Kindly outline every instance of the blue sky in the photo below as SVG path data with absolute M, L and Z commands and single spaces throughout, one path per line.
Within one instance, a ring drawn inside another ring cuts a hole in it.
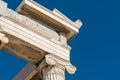
M 77 71 L 76 74 L 72 75 L 67 74 L 66 80 L 120 80 L 120 4 L 119 0 L 34 0 L 38 2 L 42 5 L 52 10 L 53 8 L 57 8 L 59 10 L 64 14 L 74 21 L 77 19 L 79 19 L 83 22 L 83 26 L 81 27 L 80 32 L 76 37 L 69 42 L 69 45 L 72 46 L 71 55 L 71 62 L 77 67 Z M 0 80 L 12 80 L 12 79 L 18 71 L 19 72 L 26 63 L 22 60 L 2 51 L 0 51 Z M 13 9 L 15 10 L 18 5 L 22 0 L 3 0 L 8 3 L 8 7 Z

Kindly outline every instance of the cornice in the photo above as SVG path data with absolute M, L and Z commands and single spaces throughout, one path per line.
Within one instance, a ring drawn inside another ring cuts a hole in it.
M 74 22 L 72 21 L 64 15 L 59 11 L 56 9 L 55 9 L 52 11 L 46 8 L 32 0 L 23 0 L 23 1 L 19 6 L 17 9 L 18 12 L 22 14 L 24 14 L 22 9 L 31 9 L 31 11 L 37 15 L 38 15 L 46 19 L 50 19 L 48 20 L 55 24 L 59 25 L 63 25 L 61 26 L 65 28 L 64 29 L 68 30 L 69 32 L 68 36 L 69 35 L 68 37 L 67 35 L 68 41 L 72 38 L 79 32 L 79 28 L 82 26 L 82 22 L 79 20 L 78 20 Z M 28 14 L 30 13 L 28 12 L 27 12 Z

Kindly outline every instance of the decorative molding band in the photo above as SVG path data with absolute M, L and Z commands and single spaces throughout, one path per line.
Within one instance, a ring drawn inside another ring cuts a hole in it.
M 47 52 L 58 56 L 64 59 L 69 60 L 69 58 L 70 50 L 66 49 L 60 45 L 54 43 L 50 40 L 43 37 L 42 36 L 30 31 L 25 28 L 22 27 L 22 26 L 11 21 L 6 19 L 7 18 L 1 17 L 0 18 L 0 23 L 2 32 L 4 32 L 19 38 L 24 41 L 28 42 L 33 45 Z

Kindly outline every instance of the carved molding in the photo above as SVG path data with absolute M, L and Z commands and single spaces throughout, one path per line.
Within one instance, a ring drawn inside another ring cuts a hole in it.
M 69 61 L 63 59 L 51 54 L 49 54 L 45 56 L 46 58 L 45 57 L 47 64 L 52 65 L 60 64 L 64 66 L 67 72 L 71 74 L 74 74 L 76 70 L 76 67 L 72 65 Z
M 42 79 L 45 80 L 64 80 L 65 78 L 65 67 L 63 65 L 59 64 L 51 65 L 47 64 L 45 60 L 40 64 L 40 65 L 37 70 L 39 70 L 40 74 L 39 74 Z
M 11 19 L 9 20 L 8 18 L 4 17 L 0 17 L 0 23 L 2 31 L 8 34 L 16 37 L 24 41 L 29 43 L 34 46 L 35 46 L 40 49 L 42 49 L 42 50 L 47 52 L 58 56 L 67 60 L 69 60 L 70 49 L 66 48 L 64 48 L 64 47 L 60 45 L 55 43 L 49 39 L 47 39 L 40 35 L 30 31 L 31 30 L 29 30 L 23 27 L 26 27 L 24 26 L 19 25 L 21 24 L 14 23 Z
M 45 58 L 41 63 L 37 69 L 39 72 L 42 79 L 43 77 L 43 80 L 64 80 L 65 78 L 65 73 L 66 71 L 71 74 L 74 74 L 76 70 L 76 67 L 72 65 L 69 61 L 63 59 L 51 54 L 47 54 L 45 57 Z M 55 78 L 56 79 L 51 79 L 51 78 Z

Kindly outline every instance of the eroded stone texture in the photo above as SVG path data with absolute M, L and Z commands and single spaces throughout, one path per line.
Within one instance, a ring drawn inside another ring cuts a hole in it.
M 65 60 L 59 58 L 56 56 L 48 54 L 47 56 L 46 54 L 45 60 L 42 61 L 37 69 L 39 73 L 39 74 L 43 80 L 65 80 L 65 75 L 66 71 L 72 74 L 74 74 L 74 73 L 76 70 L 76 68 L 69 63 L 70 62 L 64 61 Z
M 52 11 L 40 5 L 34 1 L 32 0 L 23 0 L 23 1 L 19 6 L 16 11 L 15 11 L 11 9 L 7 8 L 7 3 L 4 3 L 6 2 L 0 0 L 0 49 L 1 49 L 14 55 L 32 64 L 30 65 L 26 65 L 23 69 L 13 80 L 61 80 L 65 80 L 65 73 L 67 72 L 71 74 L 74 74 L 76 70 L 76 66 L 75 68 L 70 62 L 70 52 L 71 48 L 67 43 L 78 33 L 80 28 L 82 24 L 80 20 L 78 20 L 74 22 L 72 21 L 56 9 Z
M 8 38 L 4 35 L 6 34 L 0 33 L 0 48 L 1 50 L 3 46 L 9 42 Z

